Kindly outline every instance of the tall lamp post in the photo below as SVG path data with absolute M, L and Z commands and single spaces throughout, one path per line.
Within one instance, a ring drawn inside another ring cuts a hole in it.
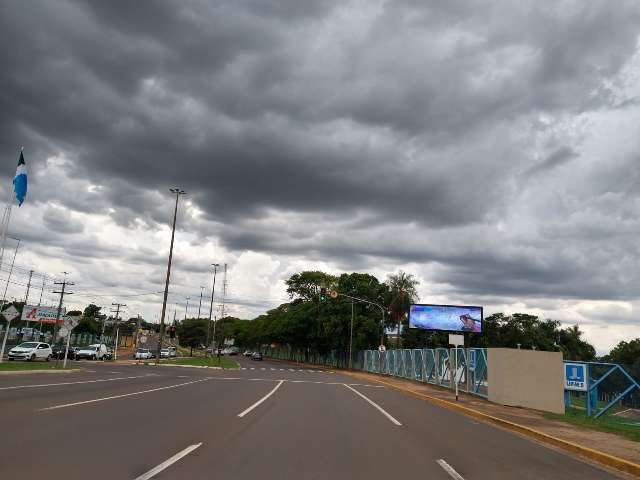
M 204 286 L 200 286 L 201 290 L 199 303 L 198 314 L 198 319 L 200 319 L 201 315 L 201 310 L 203 294 L 203 289 L 205 288 Z
M 186 321 L 188 313 L 188 309 L 189 301 L 191 297 L 186 297 L 185 314 L 184 320 L 185 319 Z
M 175 205 L 172 228 L 169 257 L 168 258 L 168 265 L 166 277 L 162 309 L 160 321 L 159 337 L 156 354 L 156 365 L 159 365 L 164 331 L 164 325 L 169 284 L 173 249 L 177 214 L 178 203 L 180 195 L 186 194 L 187 193 L 179 188 L 173 188 L 169 191 L 176 195 Z
M 207 357 L 208 353 L 210 334 L 210 329 L 212 317 L 213 304 L 215 291 L 216 275 L 219 264 L 216 263 L 211 265 L 214 267 L 213 281 L 211 298 L 209 316 L 207 326 L 207 340 L 205 348 L 205 357 Z M 214 337 L 215 335 L 215 327 L 214 329 Z

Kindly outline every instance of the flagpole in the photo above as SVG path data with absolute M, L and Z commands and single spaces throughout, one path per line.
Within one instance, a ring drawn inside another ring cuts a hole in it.
M 13 198 L 15 186 L 15 176 L 14 179 L 14 188 L 9 187 L 9 192 L 3 215 L 2 222 L 0 226 L 1 230 L 0 257 L 0 269 L 2 265 L 6 243 L 6 236 L 7 236 L 13 202 Z M 19 167 L 21 162 L 24 165 L 23 154 L 24 147 L 21 145 Z M 25 191 L 26 194 L 26 188 Z
M 12 197 L 13 197 L 13 193 L 10 188 L 8 198 L 5 207 L 2 219 L 0 226 L 1 232 L 0 257 L 0 269 L 2 265 L 6 244 L 6 238 L 8 231 L 8 227 L 10 219 L 12 206 L 13 202 Z

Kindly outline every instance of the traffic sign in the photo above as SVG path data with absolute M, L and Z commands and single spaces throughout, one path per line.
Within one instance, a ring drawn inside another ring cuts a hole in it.
M 587 379 L 587 365 L 583 363 L 564 363 L 565 371 L 565 390 L 586 391 L 588 390 Z
M 65 316 L 63 320 L 64 327 L 70 330 L 74 329 L 79 323 L 79 322 L 81 318 L 80 316 Z
M 15 308 L 16 307 L 12 305 L 3 311 L 2 310 L 2 314 L 8 322 L 16 318 L 19 314 L 18 310 Z
M 60 337 L 64 337 L 68 335 L 70 332 L 70 331 L 65 325 L 58 330 L 58 334 Z
M 330 295 L 332 299 L 336 299 L 338 296 L 338 292 L 335 290 L 331 290 Z
M 449 344 L 457 347 L 462 346 L 464 346 L 464 335 L 456 334 L 449 334 Z
M 143 335 L 141 336 L 140 336 L 138 340 L 141 344 L 145 344 L 147 341 L 147 337 Z
M 384 345 L 380 345 L 378 348 L 379 352 L 382 353 L 386 352 L 386 347 Z

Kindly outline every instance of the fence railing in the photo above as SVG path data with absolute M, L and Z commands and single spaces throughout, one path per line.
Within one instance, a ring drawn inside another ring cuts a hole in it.
M 368 372 L 405 378 L 449 388 L 454 388 L 456 382 L 459 390 L 486 398 L 488 394 L 487 359 L 487 350 L 482 348 L 458 349 L 437 348 L 433 349 L 405 349 L 389 350 L 383 353 L 373 350 L 354 352 L 350 364 L 348 352 L 334 351 L 322 353 L 280 347 L 276 348 L 267 347 L 263 354 L 272 358 L 301 362 L 338 368 L 351 368 Z
M 364 370 L 369 372 L 405 378 L 453 389 L 458 383 L 458 390 L 485 397 L 488 393 L 487 360 L 487 351 L 482 348 L 458 349 L 437 348 L 435 349 L 407 349 L 389 350 L 385 352 L 370 350 L 363 352 Z

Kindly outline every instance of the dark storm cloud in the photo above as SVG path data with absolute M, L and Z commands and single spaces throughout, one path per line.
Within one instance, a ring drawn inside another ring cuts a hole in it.
M 435 281 L 453 285 L 463 293 L 618 298 L 633 295 L 621 282 L 621 252 L 628 240 L 616 231 L 616 246 L 602 253 L 592 241 L 616 229 L 604 220 L 622 201 L 589 200 L 616 191 L 633 199 L 633 177 L 625 173 L 637 157 L 625 156 L 612 168 L 577 168 L 578 174 L 556 180 L 557 172 L 586 161 L 578 137 L 554 128 L 560 119 L 622 104 L 613 93 L 616 79 L 637 50 L 640 12 L 637 2 L 541 3 L 488 2 L 480 6 L 459 1 L 323 2 L 276 1 L 28 2 L 13 0 L 0 4 L 0 149 L 10 158 L 20 144 L 26 144 L 34 177 L 51 155 L 67 159 L 40 180 L 59 187 L 30 193 L 30 200 L 46 209 L 53 202 L 77 212 L 108 215 L 124 228 L 166 226 L 171 200 L 166 188 L 180 184 L 204 217 L 197 221 L 181 213 L 181 226 L 204 237 L 218 237 L 230 250 L 253 250 L 332 259 L 345 265 L 371 266 L 377 258 L 437 265 Z M 83 226 L 48 214 L 43 219 L 50 231 L 79 234 Z M 157 248 L 124 253 L 132 264 L 161 264 Z M 67 247 L 83 258 L 91 251 L 89 239 Z M 596 278 L 586 257 L 598 257 L 606 266 Z M 183 265 L 187 271 L 200 272 L 204 268 L 194 262 Z M 1 172 L 11 174 L 13 160 Z M 625 218 L 637 218 L 630 206 Z M 293 214 L 294 224 L 280 224 Z M 558 243 L 561 235 L 573 248 Z M 530 235 L 511 235 L 518 228 Z M 602 186 L 605 178 L 618 187 Z

